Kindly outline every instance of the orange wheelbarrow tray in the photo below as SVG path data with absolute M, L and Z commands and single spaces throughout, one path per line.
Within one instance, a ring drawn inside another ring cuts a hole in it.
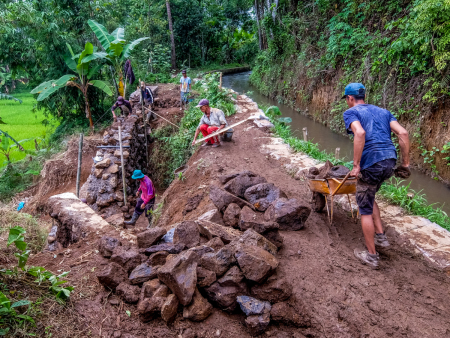
M 352 218 L 354 218 L 353 211 L 349 195 L 353 195 L 356 194 L 356 190 L 357 178 L 348 178 L 339 188 L 339 186 L 344 179 L 329 178 L 327 179 L 308 179 L 308 184 L 311 191 L 317 193 L 322 194 L 325 198 L 327 210 L 328 217 L 331 225 L 333 218 L 333 199 L 334 195 L 347 195 L 350 206 L 350 209 L 352 214 Z M 330 198 L 330 208 L 328 201 L 328 195 Z M 359 212 L 358 210 L 356 220 L 358 216 Z

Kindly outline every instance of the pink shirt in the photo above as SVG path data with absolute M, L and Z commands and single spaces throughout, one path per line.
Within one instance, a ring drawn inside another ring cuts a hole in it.
M 145 204 L 148 204 L 153 197 L 155 197 L 153 184 L 149 177 L 145 176 L 144 175 L 144 179 L 140 181 L 140 186 L 138 190 L 138 191 L 142 191 L 141 197 Z

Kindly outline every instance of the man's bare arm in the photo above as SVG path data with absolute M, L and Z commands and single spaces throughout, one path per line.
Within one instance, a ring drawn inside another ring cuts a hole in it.
M 399 140 L 399 144 L 401 152 L 402 158 L 402 166 L 409 167 L 410 163 L 409 155 L 410 143 L 408 134 L 407 130 L 400 125 L 397 121 L 394 121 L 390 122 L 391 131 L 395 133 L 397 136 Z
M 362 154 L 364 148 L 365 142 L 365 131 L 359 121 L 353 121 L 350 126 L 354 134 L 354 149 L 353 168 L 350 175 L 354 177 L 357 177 L 361 169 L 360 165 Z

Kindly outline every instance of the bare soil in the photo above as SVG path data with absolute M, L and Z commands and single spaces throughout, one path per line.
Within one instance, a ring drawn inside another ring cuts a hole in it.
M 363 247 L 363 238 L 359 222 L 355 224 L 348 213 L 338 209 L 335 213 L 333 225 L 329 225 L 326 215 L 312 212 L 301 231 L 281 231 L 284 241 L 284 246 L 276 257 L 280 260 L 279 273 L 288 276 L 293 288 L 294 295 L 306 310 L 302 315 L 311 319 L 311 327 L 295 328 L 272 323 L 264 336 L 271 337 L 418 337 L 450 337 L 450 275 L 432 268 L 420 257 L 413 255 L 393 230 L 386 229 L 391 245 L 390 249 L 381 251 L 382 263 L 379 270 L 373 270 L 359 263 L 353 255 L 353 248 Z M 251 337 L 244 326 L 244 314 L 230 315 L 216 309 L 210 317 L 198 324 L 184 319 L 180 313 L 172 326 L 167 326 L 160 318 L 145 324 L 139 321 L 136 306 L 124 303 L 102 287 L 97 281 L 96 272 L 104 267 L 109 261 L 95 252 L 100 235 L 91 233 L 84 240 L 56 253 L 44 252 L 31 257 L 28 264 L 42 266 L 54 272 L 70 270 L 69 282 L 76 287 L 68 306 L 78 313 L 76 319 L 79 332 L 73 332 L 73 337 L 180 337 L 195 337 L 188 334 L 190 330 L 199 337 Z M 281 162 L 273 159 L 260 152 L 260 146 L 270 135 L 254 127 L 253 122 L 247 122 L 236 127 L 232 142 L 224 143 L 221 148 L 200 147 L 190 159 L 184 181 L 175 180 L 157 202 L 164 200 L 164 209 L 158 225 L 169 229 L 171 225 L 182 220 L 194 219 L 203 213 L 213 208 L 209 195 L 208 189 L 211 184 L 219 185 L 218 176 L 248 170 L 262 176 L 283 190 L 288 197 L 309 201 L 312 196 L 304 182 L 296 180 L 285 171 Z M 146 225 L 142 217 L 135 229 L 125 231 L 135 233 L 143 230 Z M 231 124 L 246 117 L 250 112 L 228 120 Z M 120 229 L 111 228 L 110 235 L 118 238 Z M 56 331 L 53 337 L 60 337 Z

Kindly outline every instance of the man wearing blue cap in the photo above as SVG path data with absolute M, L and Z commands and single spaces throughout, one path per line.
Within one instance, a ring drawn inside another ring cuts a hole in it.
M 141 196 L 138 198 L 134 212 L 130 221 L 123 222 L 128 225 L 135 225 L 139 217 L 145 212 L 145 216 L 147 217 L 150 227 L 152 219 L 152 215 L 151 211 L 154 205 L 155 201 L 155 190 L 152 182 L 149 177 L 145 175 L 139 170 L 135 170 L 131 178 L 140 181 L 140 186 L 135 196 L 139 196 L 139 192 L 141 192 Z
M 354 149 L 353 168 L 350 175 L 358 178 L 356 198 L 361 216 L 362 229 L 364 234 L 367 250 L 361 250 L 355 249 L 354 255 L 364 263 L 376 268 L 379 263 L 379 255 L 376 251 L 375 246 L 388 247 L 389 243 L 383 230 L 378 206 L 375 200 L 375 195 L 385 180 L 391 177 L 393 173 L 404 178 L 409 177 L 409 141 L 408 132 L 399 124 L 394 116 L 387 110 L 365 103 L 365 87 L 359 83 L 351 83 L 345 87 L 345 99 L 349 108 L 343 115 L 346 129 L 349 134 L 354 134 Z M 398 168 L 394 169 L 397 159 L 396 149 L 391 139 L 391 131 L 398 136 L 402 157 L 402 163 Z

